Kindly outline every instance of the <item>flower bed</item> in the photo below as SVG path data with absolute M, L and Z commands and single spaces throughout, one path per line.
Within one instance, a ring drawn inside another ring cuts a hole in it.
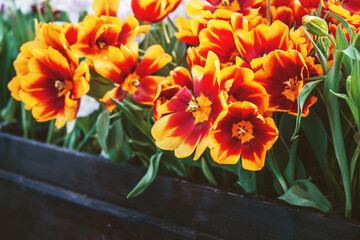
M 79 14 L 79 22 L 70 22 L 67 13 L 52 8 L 54 3 L 48 1 L 33 6 L 33 12 L 25 14 L 18 10 L 1 11 L 0 32 L 0 74 L 4 79 L 0 84 L 1 130 L 13 126 L 23 133 L 24 138 L 37 139 L 37 128 L 47 129 L 43 140 L 47 143 L 104 157 L 118 164 L 131 164 L 145 166 L 147 170 L 142 178 L 136 174 L 138 181 L 125 196 L 129 199 L 141 196 L 157 177 L 157 172 L 219 187 L 235 193 L 244 192 L 282 200 L 290 204 L 344 215 L 348 218 L 354 217 L 360 200 L 360 173 L 358 160 L 360 153 L 360 7 L 350 1 L 295 1 L 223 0 L 191 1 L 187 3 L 186 15 L 173 19 L 169 14 L 182 4 L 180 0 L 131 0 L 132 13 L 124 17 L 119 8 L 119 1 L 93 0 L 91 6 L 92 12 Z M 85 175 L 87 170 L 98 180 L 124 167 L 131 169 L 130 165 L 116 166 L 108 163 L 106 172 L 94 172 L 93 163 L 82 162 Z M 201 206 L 195 205 L 178 225 L 203 234 L 217 235 L 202 225 L 186 224 L 192 216 L 190 211 L 197 213 Z M 32 185 L 49 189 L 55 185 L 65 194 L 72 188 L 57 181 L 59 176 L 49 182 L 47 178 L 38 184 L 26 176 Z M 105 194 L 93 196 L 92 204 L 109 203 L 108 208 L 120 209 Z M 165 204 L 161 215 L 144 212 L 153 217 L 146 223 L 152 226 L 166 216 L 164 209 L 179 207 Z M 53 173 L 44 162 L 47 158 L 40 151 L 37 174 Z M 4 174 L 18 185 L 22 176 Z M 173 190 L 163 189 L 165 200 Z M 56 147 L 42 148 L 45 153 L 51 149 L 57 153 Z M 71 177 L 75 179 L 81 173 L 78 169 Z M 104 192 L 114 188 L 107 183 Z M 30 159 L 29 164 L 37 163 L 37 159 Z M 38 188 L 27 193 L 35 195 Z M 217 214 L 215 205 L 212 213 Z M 4 166 L 12 166 L 4 161 Z

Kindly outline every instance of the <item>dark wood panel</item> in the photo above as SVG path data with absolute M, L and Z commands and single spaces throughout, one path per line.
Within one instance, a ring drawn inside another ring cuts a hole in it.
M 232 193 L 210 187 L 187 182 L 183 180 L 161 176 L 158 176 L 150 188 L 137 198 L 128 200 L 126 196 L 146 171 L 142 168 L 129 165 L 115 165 L 105 159 L 93 156 L 39 143 L 0 133 L 0 168 L 62 188 L 127 209 L 136 211 L 145 215 L 192 230 L 198 239 L 203 234 L 209 234 L 203 238 L 210 240 L 211 236 L 224 239 L 360 239 L 360 226 L 358 221 L 348 221 L 318 212 L 304 211 L 281 204 L 277 204 L 262 198 Z
M 158 219 L 151 217 L 141 213 L 95 199 L 64 189 L 24 177 L 20 175 L 2 170 L 0 170 L 0 210 L 1 214 L 0 223 L 0 235 L 1 239 L 78 239 L 86 240 L 91 239 L 162 239 L 166 240 L 171 239 L 219 239 L 214 237 L 204 234 Z

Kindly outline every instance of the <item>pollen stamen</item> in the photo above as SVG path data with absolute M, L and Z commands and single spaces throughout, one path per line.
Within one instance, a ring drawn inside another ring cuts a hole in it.
M 282 93 L 286 98 L 294 102 L 295 102 L 298 96 L 301 89 L 301 80 L 300 82 L 296 76 L 295 78 L 291 78 L 287 81 L 282 83 L 285 85 L 284 90 Z
M 66 93 L 72 89 L 72 83 L 70 81 L 56 80 L 54 85 L 57 89 L 58 91 L 58 95 L 59 97 L 64 95 Z
M 246 142 L 253 138 L 253 125 L 248 121 L 242 121 L 232 125 L 232 137 L 234 137 L 242 141 L 242 142 Z

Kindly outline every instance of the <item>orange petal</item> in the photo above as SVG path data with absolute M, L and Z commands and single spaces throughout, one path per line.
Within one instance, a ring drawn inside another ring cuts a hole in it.
M 101 16 L 104 15 L 108 16 L 112 16 L 116 17 L 117 15 L 117 11 L 119 7 L 119 0 L 94 0 L 92 4 L 92 8 L 97 16 Z
M 99 99 L 100 101 L 105 103 L 106 105 L 106 110 L 107 110 L 111 112 L 116 108 L 116 104 L 110 99 L 113 98 L 119 101 L 123 101 L 121 100 L 126 96 L 127 92 L 123 91 L 119 85 L 118 87 L 116 87 L 106 93 L 103 98 Z
M 90 79 L 90 75 L 88 66 L 84 60 L 75 71 L 74 73 L 73 80 L 73 90 L 72 88 L 73 98 L 75 98 L 76 99 L 81 97 L 87 93 L 90 89 L 89 83 Z
M 159 45 L 153 45 L 147 49 L 143 58 L 136 69 L 136 72 L 140 77 L 144 77 L 149 75 L 159 70 L 167 64 L 172 61 L 172 57 L 164 52 L 163 48 Z
M 115 64 L 108 60 L 99 59 L 94 62 L 94 67 L 96 72 L 100 74 L 102 76 L 109 79 L 118 84 L 121 84 L 124 80 L 124 78 L 121 71 Z
M 160 76 L 148 76 L 140 79 L 140 84 L 137 88 L 137 90 L 134 94 L 130 94 L 133 99 L 139 103 L 152 106 L 153 105 L 155 100 L 159 97 L 161 90 L 160 86 L 159 84 L 163 81 L 165 81 L 165 78 Z

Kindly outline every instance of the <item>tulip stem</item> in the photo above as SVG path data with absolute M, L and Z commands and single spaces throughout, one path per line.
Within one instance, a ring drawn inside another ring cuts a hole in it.
M 169 35 L 167 27 L 164 21 L 162 21 L 162 27 L 166 43 L 166 44 L 170 44 L 171 41 Z
M 29 130 L 27 118 L 27 112 L 23 103 L 21 103 L 21 117 L 22 121 L 23 135 L 24 138 L 29 138 Z
M 37 13 L 39 17 L 40 22 L 45 22 L 44 16 L 43 15 L 41 11 L 40 4 L 37 3 L 36 6 Z
M 49 143 L 47 144 L 51 143 L 51 142 L 53 135 L 55 123 L 55 120 L 54 119 L 50 121 L 49 126 L 48 132 L 47 134 L 46 143 Z
M 327 75 L 322 75 L 324 76 L 319 76 L 306 78 L 303 80 L 308 81 L 313 81 L 322 79 L 326 79 Z
M 266 157 L 267 158 L 266 162 L 268 165 L 272 173 L 280 185 L 284 193 L 288 190 L 288 187 L 284 178 L 279 168 L 275 158 L 275 155 L 272 148 L 271 150 L 270 148 L 269 153 L 271 154 L 267 154 Z
M 76 148 L 76 150 L 79 150 L 77 151 L 81 150 L 81 149 L 92 135 L 95 132 L 96 128 L 96 124 L 94 124 L 92 128 L 88 131 L 82 140 L 78 145 Z
M 357 147 L 351 160 L 350 167 L 350 176 L 351 182 L 353 182 L 354 176 L 356 165 L 357 162 L 359 157 L 360 151 L 360 143 L 356 145 L 358 146 Z

